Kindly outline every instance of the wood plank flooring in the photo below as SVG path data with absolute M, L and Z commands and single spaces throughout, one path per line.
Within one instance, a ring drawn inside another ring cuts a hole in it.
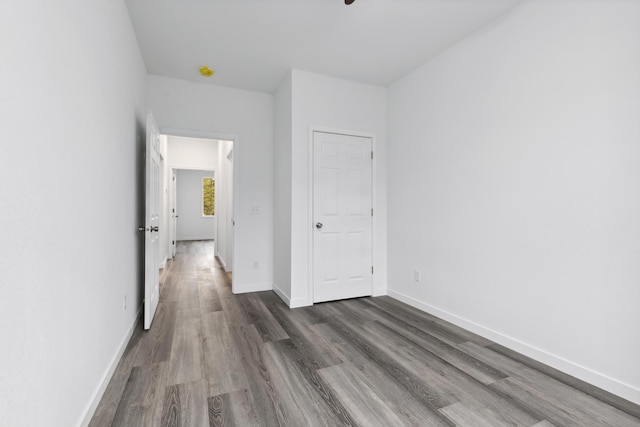
M 291 310 L 272 292 L 232 295 L 229 278 L 213 258 L 213 242 L 179 242 L 176 258 L 163 273 L 160 303 L 151 330 L 144 332 L 140 323 L 91 421 L 91 426 L 514 426 L 558 427 L 563 426 L 640 426 L 640 407 L 388 297 L 353 299 Z

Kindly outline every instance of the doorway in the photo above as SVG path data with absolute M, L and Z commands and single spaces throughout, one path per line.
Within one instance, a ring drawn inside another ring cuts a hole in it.
M 211 238 L 215 240 L 215 256 L 230 276 L 233 269 L 235 231 L 233 220 L 233 212 L 238 199 L 237 190 L 233 184 L 237 180 L 236 173 L 237 169 L 234 165 L 238 160 L 234 152 L 236 138 L 188 131 L 162 129 L 167 139 L 167 182 L 166 193 L 168 200 L 166 212 L 169 228 L 167 246 L 170 258 L 174 258 L 178 240 L 198 240 Z M 205 178 L 212 178 L 215 188 L 214 215 L 208 215 L 202 210 L 204 201 L 203 196 Z M 197 222 L 208 229 L 209 234 L 194 234 Z M 190 213 L 182 203 L 186 198 L 190 199 Z M 183 184 L 188 184 L 192 193 L 185 192 Z
M 216 208 L 218 208 L 215 198 L 216 170 L 190 169 L 173 169 L 172 171 L 173 179 L 172 192 L 173 196 L 170 214 L 173 216 L 175 241 L 216 240 L 217 230 L 217 221 Z

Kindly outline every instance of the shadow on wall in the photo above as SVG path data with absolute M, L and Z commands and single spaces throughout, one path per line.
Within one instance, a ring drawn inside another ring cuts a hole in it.
M 135 160 L 136 181 L 135 186 L 135 211 L 136 225 L 145 226 L 145 167 L 146 145 L 146 125 L 136 116 L 136 120 Z M 136 255 L 137 253 L 137 296 L 136 307 L 140 307 L 143 301 L 144 291 L 145 257 L 145 233 L 134 230 L 138 234 Z

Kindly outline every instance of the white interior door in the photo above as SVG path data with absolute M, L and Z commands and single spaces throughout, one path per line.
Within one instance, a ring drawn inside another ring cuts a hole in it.
M 144 304 L 144 329 L 149 329 L 159 302 L 159 236 L 160 208 L 160 152 L 158 128 L 152 113 L 149 112 L 147 118 L 147 131 L 145 167 L 145 281 Z
M 372 143 L 370 138 L 319 132 L 313 132 L 313 225 L 314 229 L 313 246 L 313 301 L 318 302 L 372 295 L 372 213 Z

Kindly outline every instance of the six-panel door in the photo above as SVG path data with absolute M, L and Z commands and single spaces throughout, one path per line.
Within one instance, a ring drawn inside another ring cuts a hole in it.
M 372 161 L 371 156 L 372 144 L 369 138 L 321 132 L 314 132 L 313 137 L 313 226 L 313 264 L 314 290 L 313 301 L 318 302 L 372 295 L 372 177 L 371 173 Z

